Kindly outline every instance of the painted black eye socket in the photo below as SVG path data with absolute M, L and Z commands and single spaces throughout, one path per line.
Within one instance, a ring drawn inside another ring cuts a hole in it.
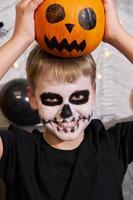
M 78 18 L 79 23 L 82 28 L 86 30 L 91 30 L 95 28 L 96 24 L 96 15 L 93 9 L 91 8 L 86 8 L 80 12 Z
M 63 20 L 64 20 L 65 16 L 65 11 L 63 7 L 59 4 L 55 4 L 57 3 L 51 5 L 47 8 L 46 13 L 46 18 L 49 23 L 57 23 Z
M 44 93 L 40 95 L 40 98 L 43 105 L 50 106 L 54 106 L 61 105 L 63 101 L 63 99 L 60 95 L 53 93 L 47 92 L 49 93 L 44 92 Z
M 69 102 L 76 105 L 79 105 L 87 103 L 89 99 L 89 91 L 87 90 L 83 90 L 81 91 L 74 92 L 71 96 L 70 95 Z

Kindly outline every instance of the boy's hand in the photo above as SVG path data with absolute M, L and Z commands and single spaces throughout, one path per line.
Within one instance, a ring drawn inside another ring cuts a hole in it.
M 35 38 L 34 23 L 34 13 L 36 9 L 40 4 L 44 0 L 21 0 L 16 6 L 16 19 L 14 32 L 12 38 L 16 38 L 16 37 L 21 40 L 29 43 L 29 44 L 33 42 Z
M 117 12 L 115 7 L 114 2 L 113 0 L 102 0 L 104 5 L 105 11 L 106 20 L 105 29 L 104 38 L 104 42 L 108 42 L 108 43 L 112 44 L 113 41 L 119 37 L 119 33 L 122 28 L 122 27 L 119 20 Z

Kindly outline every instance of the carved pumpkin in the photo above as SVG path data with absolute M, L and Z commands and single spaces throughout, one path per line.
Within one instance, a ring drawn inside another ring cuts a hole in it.
M 45 0 L 39 7 L 36 11 L 35 16 L 35 24 L 36 40 L 44 50 L 51 54 L 62 57 L 76 57 L 80 56 L 85 55 L 93 51 L 99 44 L 103 38 L 105 22 L 104 10 L 102 0 Z

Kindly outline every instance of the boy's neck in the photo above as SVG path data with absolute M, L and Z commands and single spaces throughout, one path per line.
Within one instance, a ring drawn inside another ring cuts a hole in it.
M 76 148 L 80 145 L 84 138 L 84 132 L 79 135 L 79 137 L 74 140 L 70 141 L 63 141 L 56 137 L 53 133 L 47 131 L 43 133 L 43 137 L 46 142 L 51 146 L 54 148 L 64 150 L 72 150 Z

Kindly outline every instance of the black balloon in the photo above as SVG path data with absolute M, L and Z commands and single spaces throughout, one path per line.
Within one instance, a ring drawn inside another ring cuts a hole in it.
M 24 79 L 14 79 L 5 84 L 0 93 L 0 107 L 4 115 L 11 121 L 19 125 L 25 126 L 29 126 L 34 125 L 40 122 L 39 115 L 38 117 L 38 112 L 34 110 L 30 107 L 29 100 L 27 96 L 26 87 L 27 89 L 27 81 Z

